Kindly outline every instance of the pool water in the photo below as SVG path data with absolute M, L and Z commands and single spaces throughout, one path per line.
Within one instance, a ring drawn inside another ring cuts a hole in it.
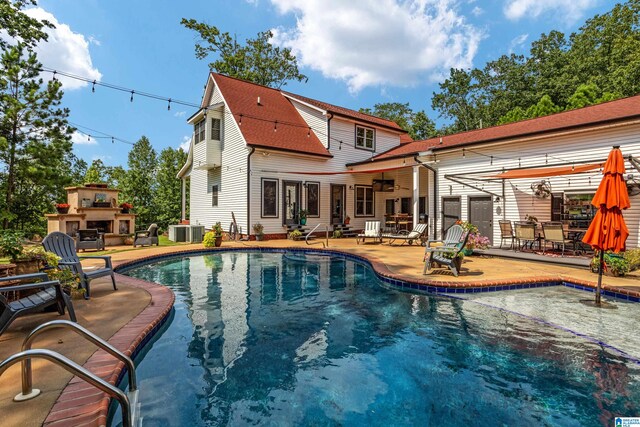
M 495 301 L 481 301 L 485 294 L 467 299 L 410 294 L 382 287 L 369 265 L 341 257 L 295 253 L 225 252 L 216 254 L 169 259 L 127 271 L 129 275 L 169 286 L 176 294 L 175 312 L 168 328 L 146 349 L 137 369 L 145 425 L 174 426 L 247 425 L 487 425 L 576 426 L 611 425 L 615 416 L 640 416 L 640 369 L 638 349 L 634 344 L 621 352 L 560 328 L 555 328 L 491 305 L 501 306 Z M 585 292 L 566 289 L 574 297 L 589 298 Z M 548 289 L 539 289 L 524 298 L 538 297 Z M 638 307 L 628 309 L 637 316 Z

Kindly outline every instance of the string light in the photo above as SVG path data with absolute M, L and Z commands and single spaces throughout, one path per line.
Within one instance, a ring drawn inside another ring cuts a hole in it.
M 53 74 L 52 80 L 54 81 L 57 81 L 56 76 L 56 72 L 54 69 Z
M 465 148 L 462 148 L 462 157 L 465 158 L 466 156 L 465 152 Z
M 342 142 L 343 144 L 342 140 L 339 141 L 339 145 L 338 149 L 341 150 L 342 148 Z
M 135 91 L 133 90 L 131 90 L 131 93 L 130 102 L 133 102 L 134 95 Z
M 309 139 L 311 131 L 311 127 L 309 127 L 308 130 L 307 136 Z
M 521 167 L 521 158 L 518 158 L 518 167 Z
M 239 123 L 238 123 L 240 127 L 242 124 L 242 119 L 243 115 L 241 113 L 239 116 Z
M 493 156 L 490 156 L 490 165 L 493 165 Z
M 278 122 L 277 119 L 274 123 L 274 132 L 277 132 L 277 126 Z
M 95 93 L 95 89 L 96 81 L 95 79 L 92 84 L 92 92 Z
M 168 99 L 168 103 L 167 110 L 170 111 L 171 109 L 171 98 Z

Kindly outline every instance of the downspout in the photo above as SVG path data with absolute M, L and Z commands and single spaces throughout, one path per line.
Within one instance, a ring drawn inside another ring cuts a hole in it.
M 433 218 L 434 222 L 434 226 L 432 228 L 432 239 L 436 239 L 437 210 L 438 190 L 438 175 L 436 169 L 435 169 L 429 165 L 424 163 L 418 160 L 418 155 L 414 156 L 414 161 L 418 163 L 427 169 L 433 172 L 434 178 L 433 185 L 434 183 L 434 202 L 432 203 L 433 207 L 433 212 L 434 216 Z
M 249 239 L 251 227 L 250 220 L 250 216 L 251 208 L 250 210 L 251 202 L 251 156 L 255 151 L 255 147 L 251 147 L 251 150 L 247 157 L 247 230 L 247 239 Z M 239 230 L 236 231 L 239 232 Z
M 329 150 L 331 146 L 330 126 L 330 122 L 334 116 L 332 113 L 327 113 L 328 118 L 327 121 L 327 149 Z

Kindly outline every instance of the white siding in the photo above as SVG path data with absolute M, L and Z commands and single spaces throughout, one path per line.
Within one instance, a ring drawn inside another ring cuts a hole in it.
M 232 221 L 231 212 L 235 213 L 236 221 L 243 232 L 247 233 L 247 148 L 238 128 L 225 104 L 220 110 L 208 112 L 212 115 L 216 114 L 222 121 L 221 128 L 222 132 L 221 139 L 222 160 L 220 167 L 207 170 L 197 170 L 197 159 L 199 145 L 206 149 L 205 143 L 200 143 L 195 146 L 193 168 L 191 173 L 190 210 L 190 219 L 192 224 L 201 224 L 210 229 L 217 221 L 221 222 L 224 230 L 228 230 Z M 224 102 L 223 98 L 216 86 L 207 105 L 213 105 Z M 219 200 L 218 207 L 212 207 L 212 187 L 215 183 L 219 185 Z M 207 139 L 210 135 L 210 121 L 207 125 Z M 217 150 L 212 146 L 218 142 L 207 142 L 212 150 Z
M 491 146 L 478 146 L 470 148 L 475 152 L 494 156 L 493 166 L 490 158 L 466 150 L 464 158 L 461 149 L 445 154 L 437 154 L 438 184 L 437 212 L 441 211 L 441 198 L 450 194 L 461 197 L 461 215 L 463 220 L 468 220 L 468 197 L 472 195 L 487 195 L 479 191 L 453 182 L 444 178 L 444 174 L 454 174 L 475 173 L 503 168 L 531 167 L 539 165 L 574 162 L 578 165 L 585 161 L 606 159 L 613 145 L 620 145 L 623 155 L 640 156 L 640 125 L 630 125 L 577 134 L 552 137 L 528 141 L 517 141 Z M 498 206 L 503 211 L 503 202 L 494 202 L 494 214 L 493 241 L 499 243 L 500 233 L 498 221 L 504 219 L 515 221 L 524 220 L 527 214 L 536 216 L 540 222 L 550 219 L 550 199 L 539 199 L 534 197 L 530 187 L 532 182 L 541 180 L 542 178 L 509 180 L 505 182 L 505 193 L 504 212 L 498 213 Z M 594 192 L 601 180 L 599 173 L 543 178 L 551 182 L 552 192 Z M 630 232 L 627 246 L 637 248 L 640 236 L 640 196 L 631 197 L 631 208 L 623 213 Z M 478 182 L 471 183 L 497 194 L 502 194 L 501 183 Z M 438 230 L 441 231 L 441 214 L 438 212 Z M 628 165 L 628 173 L 640 174 Z
M 324 147 L 329 147 L 329 142 L 327 128 L 327 118 L 321 111 L 290 99 L 293 105 L 301 116 L 309 125 L 314 131 Z

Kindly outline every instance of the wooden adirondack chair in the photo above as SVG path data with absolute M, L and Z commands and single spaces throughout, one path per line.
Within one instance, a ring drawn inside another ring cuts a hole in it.
M 65 308 L 68 308 L 70 320 L 77 321 L 71 300 L 62 290 L 60 283 L 57 281 L 49 281 L 47 274 L 43 273 L 30 274 L 14 276 L 0 278 L 0 283 L 5 282 L 16 282 L 27 281 L 30 283 L 22 283 L 14 285 L 0 287 L 0 292 L 18 292 L 28 290 L 40 289 L 37 293 L 18 299 L 14 301 L 10 301 L 0 293 L 0 335 L 5 331 L 13 320 L 18 317 L 26 314 L 38 311 L 53 304 L 57 304 L 58 313 L 62 316 L 65 312 Z M 42 280 L 40 283 L 34 283 L 38 280 Z
M 85 289 L 85 299 L 90 299 L 90 281 L 98 277 L 110 276 L 112 281 L 114 290 L 117 290 L 116 283 L 110 256 L 78 256 L 76 250 L 73 239 L 65 233 L 59 232 L 52 232 L 43 239 L 42 244 L 47 251 L 52 252 L 62 258 L 59 264 L 59 268 L 67 268 L 79 275 L 81 282 L 80 287 Z M 84 271 L 81 262 L 82 259 L 100 259 L 104 261 L 106 267 L 88 271 Z
M 433 263 L 439 266 L 447 266 L 457 278 L 461 265 L 461 258 L 458 256 L 466 244 L 469 235 L 460 225 L 454 225 L 448 231 L 444 240 L 429 240 L 425 249 L 423 275 L 430 271 Z M 440 246 L 432 247 L 431 244 L 436 242 L 440 243 Z
M 365 221 L 365 227 L 364 231 L 356 236 L 356 243 L 364 242 L 367 238 L 371 238 L 374 242 L 382 242 L 380 226 L 380 221 Z

